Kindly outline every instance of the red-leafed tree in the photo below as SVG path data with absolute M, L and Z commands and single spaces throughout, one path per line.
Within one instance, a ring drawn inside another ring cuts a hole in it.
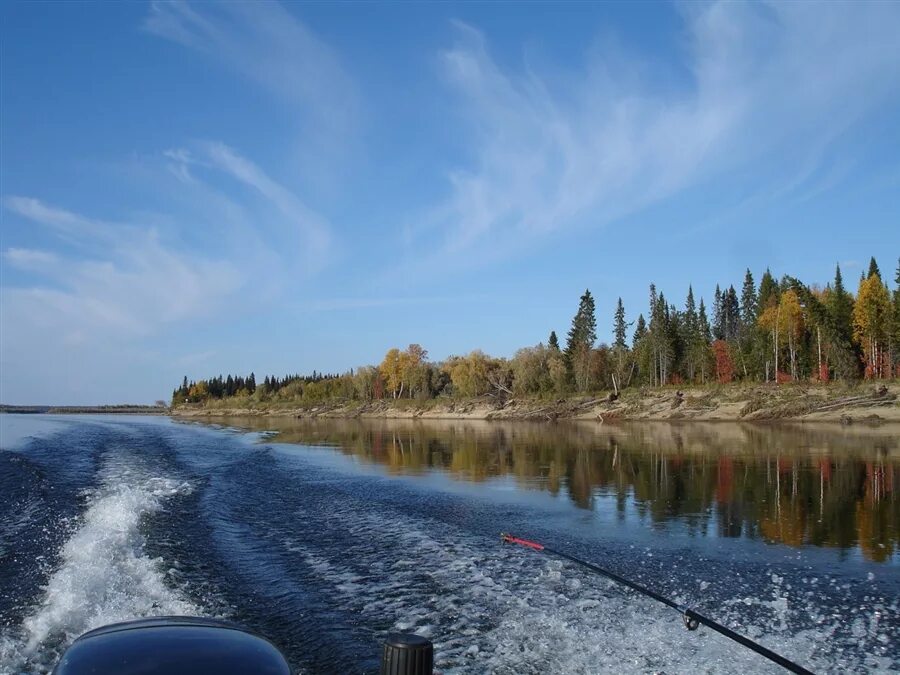
M 734 364 L 730 354 L 727 342 L 723 340 L 717 340 L 713 342 L 712 347 L 715 359 L 717 381 L 724 384 L 732 382 L 734 377 Z

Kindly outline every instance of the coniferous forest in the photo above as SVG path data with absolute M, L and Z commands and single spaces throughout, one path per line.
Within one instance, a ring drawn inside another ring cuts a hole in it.
M 809 286 L 789 275 L 776 280 L 767 269 L 757 282 L 748 268 L 740 284 L 717 285 L 709 305 L 689 287 L 684 300 L 676 304 L 651 282 L 646 310 L 629 315 L 620 298 L 608 323 L 613 341 L 599 343 L 595 301 L 589 290 L 583 292 L 563 344 L 552 329 L 546 342 L 519 349 L 511 358 L 493 357 L 480 351 L 431 362 L 425 349 L 417 344 L 389 350 L 379 365 L 363 366 L 341 374 L 267 376 L 259 383 L 255 376 L 220 376 L 190 382 L 187 376 L 173 392 L 173 405 L 239 397 L 259 401 L 289 401 L 307 405 L 330 401 L 372 401 L 382 399 L 416 399 L 530 396 L 561 396 L 627 388 L 714 383 L 877 380 L 900 377 L 900 259 L 890 284 L 873 257 L 852 293 L 838 265 L 832 282 L 823 287 Z

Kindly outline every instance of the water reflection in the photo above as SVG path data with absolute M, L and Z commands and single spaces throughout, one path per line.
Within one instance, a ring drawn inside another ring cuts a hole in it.
M 521 487 L 566 495 L 580 508 L 591 509 L 597 500 L 614 500 L 621 519 L 631 502 L 644 520 L 661 529 L 677 521 L 697 535 L 761 539 L 796 546 L 807 545 L 835 547 L 845 551 L 857 549 L 870 561 L 889 562 L 896 552 L 900 527 L 900 438 L 895 427 L 844 429 L 831 426 L 757 426 L 693 423 L 689 425 L 643 424 L 612 426 L 591 423 L 543 424 L 482 422 L 299 420 L 286 418 L 240 418 L 227 423 L 242 428 L 279 431 L 278 442 L 334 446 L 344 453 L 382 464 L 397 473 L 414 473 L 437 469 L 469 482 L 511 475 Z

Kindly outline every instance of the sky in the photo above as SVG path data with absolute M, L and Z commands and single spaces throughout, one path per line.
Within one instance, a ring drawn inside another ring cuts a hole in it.
M 599 340 L 609 342 L 617 298 L 622 298 L 630 322 L 646 309 L 651 281 L 680 307 L 690 286 L 710 304 L 716 284 L 739 286 L 748 268 L 758 280 L 766 268 L 824 286 L 839 262 L 851 289 L 873 254 L 892 282 L 900 241 L 900 3 L 293 3 L 121 3 L 7 2 L 0 5 L 0 402 L 11 404 L 96 404 L 164 400 L 181 381 L 220 374 L 337 372 L 380 361 L 387 349 L 419 342 L 435 361 L 478 348 L 500 357 L 567 331 L 585 287 L 596 299 Z

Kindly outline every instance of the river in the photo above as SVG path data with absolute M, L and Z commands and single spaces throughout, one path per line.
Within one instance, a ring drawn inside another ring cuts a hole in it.
M 235 419 L 212 425 L 136 416 L 0 415 L 0 673 L 48 672 L 71 639 L 97 625 L 148 615 L 201 614 L 232 618 L 271 637 L 299 672 L 377 672 L 381 639 L 391 630 L 418 632 L 435 642 L 436 668 L 443 673 L 646 672 L 779 672 L 762 658 L 708 630 L 685 631 L 678 613 L 550 555 L 499 543 L 500 531 L 513 532 L 602 565 L 708 615 L 817 672 L 864 672 L 900 670 L 900 439 L 896 428 L 785 427 L 724 424 L 630 425 L 383 421 L 306 421 L 270 418 Z

